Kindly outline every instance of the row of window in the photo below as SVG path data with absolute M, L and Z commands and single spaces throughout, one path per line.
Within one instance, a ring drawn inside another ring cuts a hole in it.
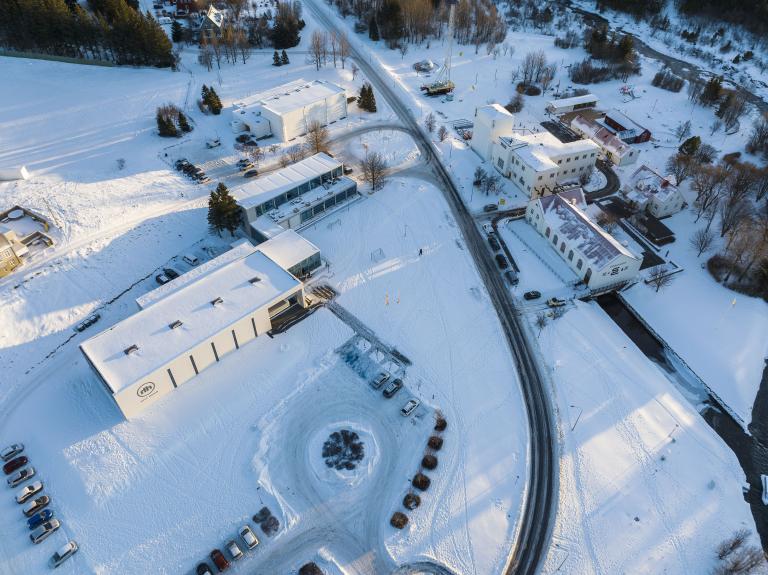
M 254 207 L 256 216 L 260 216 L 310 191 L 335 178 L 342 177 L 342 168 L 338 167 L 333 170 L 319 176 L 301 184 L 285 192 L 274 198 L 267 201 Z
M 556 248 L 558 244 L 558 236 L 556 233 L 552 238 L 552 243 Z M 565 242 L 561 242 L 559 248 L 561 253 L 565 254 L 566 245 Z M 577 269 L 580 270 L 583 268 L 583 262 L 581 258 L 579 258 L 576 265 Z M 569 261 L 573 261 L 574 255 L 574 251 L 569 249 L 568 258 Z M 545 238 L 550 238 L 551 234 L 551 230 L 548 226 L 545 232 Z M 588 272 L 591 276 L 591 268 Z
M 343 202 L 345 199 L 350 198 L 356 194 L 356 190 L 354 186 L 339 193 L 312 207 L 301 212 L 300 217 L 301 224 L 308 221 L 317 215 L 333 207 L 337 204 Z

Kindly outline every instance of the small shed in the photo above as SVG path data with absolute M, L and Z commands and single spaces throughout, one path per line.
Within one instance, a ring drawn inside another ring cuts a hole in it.
M 594 94 L 585 94 L 587 95 L 577 96 L 549 101 L 545 110 L 551 114 L 558 115 L 565 113 L 592 108 L 596 107 L 599 100 Z
M 31 176 L 25 166 L 20 167 L 8 168 L 0 168 L 0 181 L 5 181 L 26 180 Z

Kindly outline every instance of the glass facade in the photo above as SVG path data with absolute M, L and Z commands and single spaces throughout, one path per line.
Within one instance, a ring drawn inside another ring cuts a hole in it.
M 343 173 L 342 166 L 337 168 L 312 179 L 310 181 L 304 182 L 276 197 L 254 207 L 256 217 L 263 215 L 268 212 L 279 207 L 287 202 L 300 196 L 333 179 L 342 177 Z M 303 218 L 302 221 L 307 221 Z

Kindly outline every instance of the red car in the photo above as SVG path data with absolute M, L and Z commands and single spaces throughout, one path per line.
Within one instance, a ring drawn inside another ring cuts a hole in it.
M 220 550 L 215 549 L 210 553 L 210 557 L 220 572 L 222 572 L 229 568 L 230 564 Z
M 22 456 L 11 460 L 4 465 L 3 468 L 4 473 L 7 475 L 26 465 L 28 462 L 28 457 Z

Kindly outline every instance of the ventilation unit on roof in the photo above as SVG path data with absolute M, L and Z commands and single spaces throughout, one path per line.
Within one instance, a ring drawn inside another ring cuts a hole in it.
M 254 284 L 259 283 L 261 280 L 262 279 L 257 276 L 255 276 L 249 279 L 249 283 Z
M 169 324 L 169 328 L 172 329 L 172 330 L 182 326 L 183 325 L 181 321 L 180 320 L 176 320 Z
M 123 350 L 125 355 L 130 355 L 130 354 L 135 352 L 139 349 L 138 345 L 134 344 L 133 344 Z
M 223 303 L 223 299 L 221 297 L 217 297 L 214 299 L 210 301 L 211 305 L 215 306 Z

